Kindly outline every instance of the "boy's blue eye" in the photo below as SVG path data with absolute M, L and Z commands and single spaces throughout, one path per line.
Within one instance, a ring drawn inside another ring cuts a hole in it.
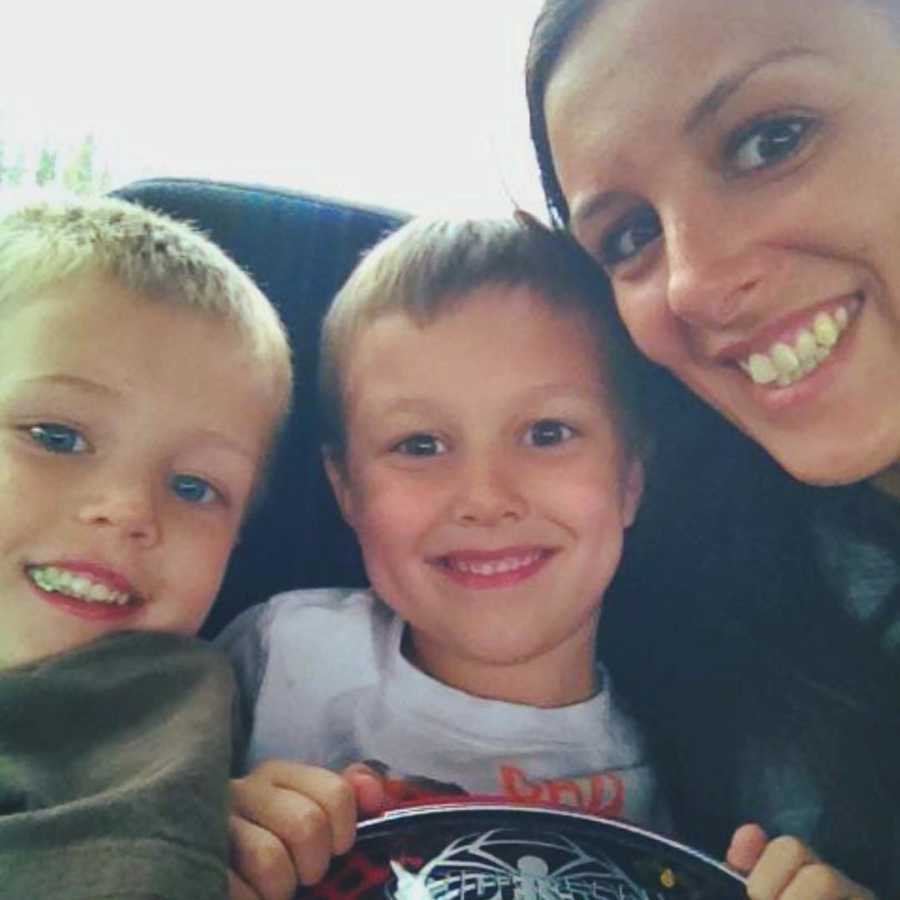
M 605 266 L 612 267 L 637 255 L 642 249 L 660 236 L 662 229 L 659 219 L 655 212 L 648 207 L 636 211 L 628 216 L 604 236 L 600 251 L 600 263 Z
M 181 499 L 193 504 L 206 504 L 214 502 L 220 495 L 210 484 L 201 478 L 189 475 L 178 474 L 173 476 L 170 481 L 170 485 L 174 493 Z
M 571 427 L 555 420 L 541 420 L 531 425 L 526 435 L 526 444 L 530 446 L 542 447 L 558 445 L 574 437 L 575 433 Z
M 813 120 L 804 116 L 790 116 L 758 122 L 736 135 L 728 144 L 725 155 L 729 167 L 740 175 L 770 166 L 792 155 L 800 146 L 813 127 Z
M 57 423 L 41 423 L 27 427 L 27 432 L 33 441 L 52 453 L 65 454 L 78 454 L 86 452 L 89 448 L 87 441 L 81 433 L 74 429 Z
M 441 440 L 433 435 L 425 433 L 420 433 L 409 436 L 394 446 L 394 451 L 405 455 L 416 456 L 433 456 L 444 452 L 446 448 Z

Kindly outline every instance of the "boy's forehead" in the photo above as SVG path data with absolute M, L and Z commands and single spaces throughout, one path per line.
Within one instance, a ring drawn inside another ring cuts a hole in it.
M 448 381 L 457 373 L 468 375 L 473 367 L 500 371 L 507 368 L 508 381 L 532 382 L 542 367 L 562 379 L 570 377 L 579 382 L 606 382 L 607 366 L 600 329 L 590 314 L 576 302 L 549 297 L 545 292 L 528 285 L 488 284 L 449 298 L 427 316 L 401 309 L 390 309 L 361 324 L 343 354 L 344 388 L 355 394 L 369 393 L 371 385 L 389 380 L 413 385 L 437 381 L 443 373 Z M 505 357 L 514 347 L 519 356 L 518 368 L 505 366 Z
M 69 313 L 66 305 L 73 308 L 100 300 L 109 307 L 112 316 L 118 308 L 127 304 L 160 304 L 161 298 L 152 294 L 135 291 L 115 276 L 95 267 L 86 269 L 56 277 L 29 281 L 26 277 L 18 284 L 15 279 L 5 289 L 0 300 L 0 318 L 11 315 L 26 307 L 40 303 L 50 297 L 59 299 L 59 304 L 47 309 L 46 318 L 48 327 L 52 327 L 52 319 Z M 161 300 L 177 309 L 177 301 Z
M 6 313 L 12 314 L 29 306 L 42 305 L 51 300 L 41 318 L 48 329 L 55 329 L 55 319 L 72 317 L 77 320 L 83 307 L 107 308 L 111 328 L 116 322 L 126 320 L 132 311 L 152 310 L 151 314 L 170 321 L 172 330 L 180 328 L 185 322 L 198 321 L 208 323 L 212 341 L 226 341 L 236 346 L 245 345 L 248 356 L 256 352 L 257 342 L 250 328 L 241 326 L 236 318 L 193 302 L 175 289 L 159 290 L 139 290 L 129 285 L 121 278 L 100 268 L 93 267 L 31 286 L 5 297 L 0 305 L 0 318 Z
M 568 321 L 576 319 L 593 333 L 596 329 L 587 299 L 577 299 L 564 290 L 554 290 L 549 287 L 525 282 L 505 282 L 489 280 L 460 292 L 439 293 L 422 300 L 413 298 L 404 306 L 390 306 L 377 309 L 360 318 L 352 331 L 349 343 L 355 345 L 373 333 L 403 325 L 410 325 L 424 331 L 451 319 L 463 319 L 478 316 L 485 307 L 490 307 L 513 318 L 520 314 L 521 306 L 531 306 L 533 313 Z
M 265 421 L 266 442 L 280 415 L 276 381 L 263 360 L 257 358 L 252 341 L 232 322 L 199 309 L 141 295 L 112 278 L 95 274 L 61 280 L 10 303 L 0 345 L 5 345 L 6 372 L 20 379 L 74 387 L 89 385 L 121 398 L 157 397 L 173 406 L 173 413 L 196 419 L 201 429 L 218 418 L 230 424 L 226 431 L 246 434 L 254 422 Z M 247 415 L 246 421 L 230 414 L 233 404 L 243 404 L 266 415 Z

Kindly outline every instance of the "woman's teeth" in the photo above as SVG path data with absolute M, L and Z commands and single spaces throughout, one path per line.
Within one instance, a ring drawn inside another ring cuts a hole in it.
M 76 574 L 65 569 L 52 566 L 36 566 L 26 568 L 27 576 L 43 590 L 90 602 L 125 605 L 132 599 L 129 594 L 113 590 L 83 574 Z
M 796 336 L 792 345 L 782 342 L 774 343 L 767 353 L 755 353 L 738 364 L 756 384 L 784 387 L 792 384 L 809 374 L 830 355 L 849 322 L 849 314 L 847 308 L 839 307 L 833 313 L 821 312 L 816 315 L 810 328 L 803 329 Z

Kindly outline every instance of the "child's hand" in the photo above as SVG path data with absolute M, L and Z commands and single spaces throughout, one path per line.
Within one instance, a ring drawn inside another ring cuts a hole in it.
M 758 825 L 744 825 L 736 830 L 726 857 L 727 864 L 747 877 L 748 896 L 753 900 L 877 900 L 874 894 L 849 879 L 836 869 L 824 863 L 813 851 L 797 838 L 783 836 L 770 841 Z
M 325 769 L 293 762 L 272 760 L 265 762 L 246 776 L 231 782 L 231 804 L 230 829 L 232 870 L 229 874 L 230 900 L 291 900 L 299 884 L 315 884 L 325 873 L 333 855 L 347 852 L 354 842 L 357 813 L 368 814 L 378 812 L 384 803 L 381 778 L 363 765 L 350 766 L 340 775 Z

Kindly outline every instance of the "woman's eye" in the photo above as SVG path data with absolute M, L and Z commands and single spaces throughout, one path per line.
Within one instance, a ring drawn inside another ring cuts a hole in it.
M 814 123 L 807 117 L 794 116 L 786 118 L 773 119 L 758 123 L 743 131 L 730 141 L 726 151 L 726 159 L 729 167 L 737 173 L 742 174 L 770 166 L 790 156 L 796 151 L 812 128 Z
M 555 420 L 541 420 L 530 426 L 526 435 L 525 443 L 529 446 L 545 447 L 560 444 L 572 438 L 575 433 L 571 427 Z
M 56 423 L 40 423 L 26 427 L 26 431 L 32 440 L 50 452 L 61 454 L 78 454 L 83 453 L 90 449 L 88 443 L 82 434 L 75 429 Z
M 219 492 L 203 479 L 196 476 L 178 474 L 172 477 L 170 481 L 171 490 L 181 499 L 189 503 L 201 505 L 211 503 L 220 498 Z
M 646 246 L 658 238 L 661 233 L 661 225 L 658 217 L 652 209 L 645 208 L 629 216 L 605 235 L 602 242 L 600 260 L 602 265 L 612 267 L 635 256 Z
M 405 455 L 416 456 L 432 456 L 445 452 L 446 448 L 441 440 L 433 435 L 423 433 L 411 435 L 392 447 L 394 451 Z

